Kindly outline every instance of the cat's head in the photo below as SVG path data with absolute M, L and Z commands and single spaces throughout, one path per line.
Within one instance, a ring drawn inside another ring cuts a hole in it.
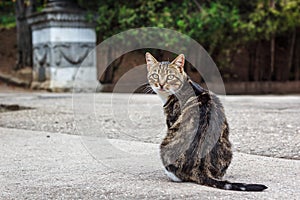
M 151 54 L 147 52 L 145 56 L 146 56 L 146 60 L 148 73 L 147 79 L 148 78 L 149 83 L 153 90 L 157 93 L 162 93 L 169 94 L 169 95 L 177 93 L 181 88 L 182 87 L 187 76 L 185 72 L 184 73 L 184 68 L 185 58 L 183 54 L 181 54 L 177 57 L 171 62 L 158 62 Z

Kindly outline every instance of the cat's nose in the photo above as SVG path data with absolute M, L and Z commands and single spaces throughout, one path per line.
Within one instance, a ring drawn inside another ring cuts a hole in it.
M 163 89 L 163 84 L 159 84 L 160 88 Z

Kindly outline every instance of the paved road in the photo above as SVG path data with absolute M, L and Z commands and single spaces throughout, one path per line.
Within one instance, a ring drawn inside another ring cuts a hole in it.
M 159 99 L 154 95 L 141 95 L 111 94 L 107 93 L 101 94 L 87 94 L 77 95 L 67 94 L 37 93 L 0 93 L 0 102 L 4 104 L 17 104 L 34 108 L 32 109 L 15 112 L 8 112 L 0 114 L 0 127 L 12 128 L 83 135 L 105 136 L 110 138 L 132 140 L 151 143 L 159 143 L 165 134 L 164 118 Z M 229 96 L 225 97 L 221 97 L 228 119 L 230 127 L 230 137 L 236 151 L 251 154 L 262 155 L 283 158 L 300 159 L 300 125 L 299 121 L 300 113 L 300 96 Z
M 150 199 L 299 199 L 300 155 L 300 126 L 299 122 L 300 96 L 233 96 L 221 97 L 224 104 L 231 128 L 231 137 L 234 147 L 234 158 L 226 176 L 228 180 L 246 182 L 263 183 L 270 187 L 263 193 L 247 193 L 223 191 L 189 183 L 173 183 L 168 180 L 163 173 L 158 154 L 158 145 L 165 132 L 164 120 L 159 101 L 154 95 L 100 94 L 84 94 L 72 96 L 72 94 L 29 93 L 24 94 L 10 93 L 0 93 L 0 104 L 17 104 L 33 108 L 26 110 L 0 113 L 0 199 Z

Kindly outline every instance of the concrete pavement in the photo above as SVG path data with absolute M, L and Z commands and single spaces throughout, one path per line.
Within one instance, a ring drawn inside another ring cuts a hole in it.
M 159 142 L 164 134 L 163 113 L 159 111 L 160 103 L 156 97 L 152 95 L 100 94 L 79 96 L 72 98 L 72 94 L 58 94 L 38 93 L 16 94 L 0 93 L 1 104 L 17 104 L 35 109 L 0 113 L 0 199 L 299 199 L 300 156 L 300 127 L 299 122 L 300 96 L 232 96 L 222 97 L 231 129 L 231 137 L 234 147 L 234 158 L 225 178 L 229 180 L 250 183 L 263 183 L 270 188 L 260 193 L 249 193 L 224 191 L 189 183 L 174 183 L 169 181 L 164 174 L 159 158 L 158 151 Z

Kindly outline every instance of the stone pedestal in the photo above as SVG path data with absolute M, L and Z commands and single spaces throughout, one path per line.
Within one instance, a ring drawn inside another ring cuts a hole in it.
M 97 86 L 96 54 L 90 52 L 95 48 L 96 42 L 96 35 L 94 25 L 87 22 L 85 17 L 85 13 L 71 0 L 48 0 L 46 8 L 42 12 L 31 15 L 28 20 L 31 26 L 32 32 L 33 54 L 33 82 L 37 82 L 42 84 L 52 91 L 72 89 L 76 77 L 76 82 L 81 81 L 88 87 L 93 87 Z

